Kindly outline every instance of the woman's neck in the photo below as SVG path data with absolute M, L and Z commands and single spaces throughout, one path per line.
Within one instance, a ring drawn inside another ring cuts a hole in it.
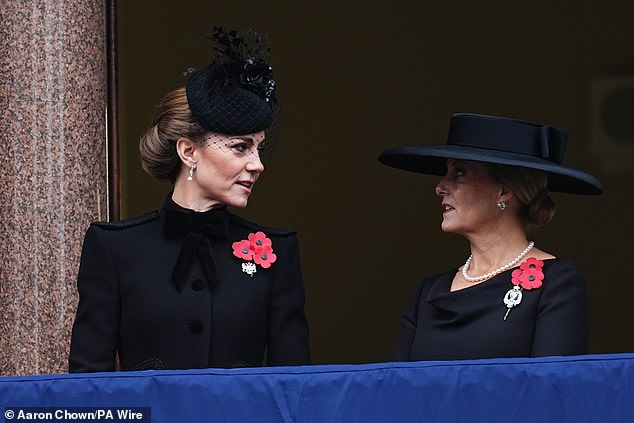
M 528 246 L 529 242 L 523 232 L 521 233 L 510 234 L 500 236 L 493 234 L 483 237 L 473 237 L 469 239 L 472 258 L 469 267 L 469 275 L 476 275 L 484 274 L 505 265 L 515 258 Z
M 222 207 L 224 205 L 214 200 L 207 199 L 197 193 L 194 186 L 190 187 L 185 183 L 176 182 L 172 195 L 172 200 L 180 206 L 198 212 L 204 212 L 216 208 Z

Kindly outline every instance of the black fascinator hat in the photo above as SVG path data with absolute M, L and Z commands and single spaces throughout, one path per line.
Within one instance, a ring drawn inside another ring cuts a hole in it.
M 269 50 L 265 39 L 253 30 L 225 32 L 221 27 L 213 27 L 213 37 L 215 56 L 210 64 L 204 67 L 189 70 L 185 86 L 188 103 L 194 117 L 206 129 L 212 132 L 230 135 L 244 135 L 259 132 L 268 128 L 272 123 L 279 108 L 275 94 L 275 82 L 273 78 L 272 67 L 263 59 Z
M 442 176 L 447 171 L 446 163 L 447 159 L 458 159 L 537 169 L 548 173 L 548 187 L 550 191 L 589 195 L 598 195 L 603 191 L 601 182 L 593 176 L 580 170 L 562 165 L 567 138 L 567 134 L 556 127 L 501 117 L 475 114 L 457 113 L 452 116 L 447 145 L 402 147 L 385 150 L 379 157 L 379 161 L 391 167 L 426 174 Z

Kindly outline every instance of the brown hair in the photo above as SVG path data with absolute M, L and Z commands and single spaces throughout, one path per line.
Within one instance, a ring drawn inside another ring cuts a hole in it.
M 181 167 L 181 161 L 176 151 L 176 143 L 179 138 L 186 137 L 195 140 L 202 139 L 207 132 L 193 117 L 188 104 L 184 88 L 179 88 L 169 93 L 161 99 L 155 112 L 152 125 L 140 138 L 139 149 L 142 169 L 151 176 L 158 179 L 166 179 L 174 183 Z
M 485 167 L 491 176 L 499 182 L 507 186 L 508 189 L 513 192 L 520 204 L 519 211 L 519 216 L 524 223 L 527 230 L 533 229 L 537 227 L 551 222 L 555 214 L 556 206 L 554 202 L 550 196 L 547 188 L 548 176 L 546 172 L 538 170 L 520 167 L 484 163 Z

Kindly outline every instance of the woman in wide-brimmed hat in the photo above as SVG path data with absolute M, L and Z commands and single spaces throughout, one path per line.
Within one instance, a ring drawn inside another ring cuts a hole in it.
M 308 364 L 310 360 L 307 323 L 304 311 L 304 293 L 296 233 L 292 230 L 270 228 L 246 221 L 229 211 L 227 207 L 244 208 L 264 168 L 260 155 L 271 145 L 270 129 L 278 112 L 272 69 L 262 56 L 268 51 L 265 40 L 253 31 L 225 31 L 214 27 L 215 55 L 212 64 L 190 71 L 185 86 L 169 93 L 160 102 L 152 125 L 139 141 L 143 169 L 155 178 L 168 181 L 174 185 L 161 210 L 124 221 L 92 224 L 85 236 L 78 279 L 79 303 L 72 334 L 69 367 L 71 372 L 219 367 Z
M 471 253 L 462 266 L 424 280 L 416 288 L 401 321 L 401 327 L 392 356 L 393 361 L 459 359 L 583 354 L 587 347 L 587 303 L 584 277 L 577 266 L 536 247 L 528 238 L 532 229 L 550 222 L 556 209 L 548 191 L 593 195 L 602 193 L 602 185 L 595 177 L 577 169 L 562 165 L 567 136 L 563 131 L 551 126 L 494 116 L 461 113 L 452 115 L 447 145 L 392 148 L 382 153 L 378 159 L 388 166 L 420 173 L 442 176 L 436 188 L 442 207 L 443 218 L 441 227 L 444 232 L 461 234 L 469 241 Z

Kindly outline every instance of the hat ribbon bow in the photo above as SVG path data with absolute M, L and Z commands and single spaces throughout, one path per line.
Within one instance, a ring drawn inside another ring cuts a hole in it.
M 539 127 L 539 137 L 540 157 L 560 164 L 562 163 L 565 150 L 566 138 L 565 134 L 548 125 Z

